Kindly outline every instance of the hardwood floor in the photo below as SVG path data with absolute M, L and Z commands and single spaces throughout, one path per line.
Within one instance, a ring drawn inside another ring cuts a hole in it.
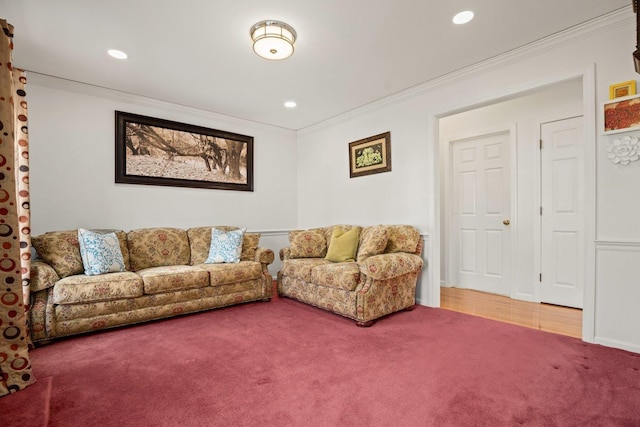
M 511 299 L 507 297 L 465 289 L 441 287 L 441 308 L 514 324 L 531 328 L 578 338 L 582 337 L 582 310 L 546 304 L 528 302 Z

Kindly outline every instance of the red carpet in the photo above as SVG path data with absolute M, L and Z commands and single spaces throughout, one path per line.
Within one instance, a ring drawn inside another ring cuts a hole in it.
M 439 309 L 420 307 L 379 320 L 370 328 L 357 328 L 354 322 L 289 299 L 275 299 L 269 303 L 253 303 L 59 341 L 30 352 L 38 383 L 21 392 L 0 399 L 0 426 L 241 426 L 245 425 L 310 426 L 431 426 L 498 426 L 502 425 L 559 426 L 640 426 L 640 355 L 584 343 L 578 340 Z

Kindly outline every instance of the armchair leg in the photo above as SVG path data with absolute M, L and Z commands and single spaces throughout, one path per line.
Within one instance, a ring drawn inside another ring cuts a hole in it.
M 404 311 L 413 311 L 416 307 L 415 303 L 414 305 L 412 305 L 408 307 L 404 308 Z
M 357 321 L 356 320 L 356 325 L 359 327 L 370 327 L 374 322 L 373 320 L 365 322 Z

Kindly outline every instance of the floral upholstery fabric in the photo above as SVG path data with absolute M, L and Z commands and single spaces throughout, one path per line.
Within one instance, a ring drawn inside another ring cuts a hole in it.
M 238 229 L 240 227 L 222 226 L 211 226 L 207 227 L 195 227 L 187 230 L 191 254 L 191 265 L 195 265 L 204 263 L 209 254 L 211 242 L 211 229 L 216 228 L 223 231 L 229 231 Z M 261 234 L 248 232 L 244 234 L 242 248 L 242 252 L 240 258 L 241 261 L 255 261 L 255 253 L 258 247 Z
M 357 291 L 358 295 L 357 302 L 357 320 L 364 322 L 370 321 L 415 305 L 415 299 L 416 285 L 419 272 L 414 272 L 401 276 L 397 276 L 392 279 L 379 281 L 378 280 L 368 279 L 364 286 Z
M 69 276 L 62 279 L 57 282 L 53 289 L 53 302 L 56 304 L 70 304 L 86 302 L 111 300 L 116 299 L 137 297 L 143 295 L 143 283 L 141 277 L 135 273 L 127 272 L 117 272 L 94 276 L 79 275 Z
M 153 267 L 137 271 L 137 274 L 143 279 L 144 294 L 153 294 L 172 291 L 204 287 L 209 285 L 209 274 L 205 271 L 194 267 L 182 265 L 174 265 L 170 266 Z
M 419 231 L 414 227 L 406 225 L 393 225 L 389 227 L 389 236 L 387 246 L 384 253 L 402 252 L 416 253 L 419 242 L 421 239 Z
M 240 256 L 241 261 L 256 261 L 256 251 L 258 248 L 261 235 L 260 233 L 245 233 L 244 235 L 242 249 L 241 258 Z
M 240 263 L 220 265 L 221 264 L 201 264 L 196 267 L 208 272 L 211 286 L 216 286 L 235 283 L 254 279 L 261 278 L 263 274 L 260 263 L 253 261 L 241 261 Z
M 56 305 L 52 316 L 55 320 L 49 336 L 56 337 L 67 336 L 82 333 L 138 323 L 150 320 L 159 319 L 252 301 L 260 300 L 264 298 L 260 280 L 217 287 L 209 287 L 159 294 L 147 295 L 137 298 L 85 304 L 65 305 Z
M 44 262 L 38 261 L 32 261 L 31 266 L 31 271 L 30 286 L 31 292 L 35 292 L 49 288 L 54 286 L 59 279 L 59 277 L 55 270 L 49 265 Z
M 127 238 L 131 263 L 131 268 L 135 271 L 153 267 L 176 265 L 188 265 L 190 261 L 190 253 L 188 236 L 186 231 L 174 228 L 148 228 L 144 229 L 132 230 L 127 234 Z
M 242 261 L 256 261 L 262 264 L 266 264 L 267 265 L 273 263 L 275 256 L 273 250 L 266 248 L 257 248 L 254 254 L 253 259 L 242 259 Z
M 360 242 L 357 254 L 357 261 L 360 262 L 371 256 L 384 253 L 388 241 L 389 231 L 387 226 L 374 226 L 372 227 L 365 227 L 362 231 L 360 237 Z
M 53 267 L 60 278 L 76 274 L 82 274 L 84 269 L 81 256 L 77 230 L 69 230 L 67 231 L 60 231 L 48 232 L 42 235 L 33 237 L 32 243 L 38 254 L 46 263 Z M 127 243 L 127 234 L 120 230 L 91 230 L 98 233 L 115 232 L 118 238 L 124 263 L 127 271 L 130 267 L 129 253 Z
M 326 256 L 327 250 L 327 243 L 329 240 L 325 235 L 324 229 L 320 228 L 304 230 L 297 230 L 289 232 L 290 252 L 290 256 L 293 258 L 320 258 Z
M 52 260 L 61 260 L 58 265 L 67 276 L 61 278 L 55 268 L 43 259 L 32 262 L 30 319 L 32 340 L 36 342 L 81 333 L 252 301 L 270 299 L 273 291 L 272 278 L 267 267 L 275 258 L 271 249 L 257 247 L 260 237 L 259 233 L 246 233 L 249 237 L 243 240 L 243 255 L 252 259 L 233 264 L 224 264 L 230 271 L 217 270 L 222 266 L 215 264 L 210 265 L 210 269 L 190 266 L 190 246 L 199 248 L 197 231 L 210 238 L 202 243 L 201 261 L 205 260 L 209 251 L 211 227 L 191 228 L 191 240 L 187 231 L 171 228 L 158 228 L 135 230 L 129 233 L 113 230 L 92 230 L 102 234 L 116 232 L 125 264 L 130 269 L 132 259 L 137 272 L 122 272 L 91 276 L 80 274 L 70 275 L 74 258 L 79 268 L 82 263 L 76 230 L 63 232 L 52 232 L 41 236 L 39 248 Z M 172 261 L 185 263 L 142 268 L 140 266 L 160 264 Z M 128 242 L 130 233 L 134 255 L 131 259 Z M 224 230 L 234 230 L 238 227 L 215 227 Z
M 405 253 L 393 253 L 369 257 L 359 265 L 362 273 L 376 280 L 385 280 L 421 270 L 423 263 L 423 259 L 416 255 Z
M 279 285 L 279 293 L 284 296 L 290 297 L 315 306 L 356 320 L 357 294 L 343 289 L 328 287 L 306 282 L 292 277 L 283 277 Z
M 60 278 L 76 274 L 81 274 L 84 270 L 80 253 L 77 230 L 50 232 L 32 238 L 32 244 L 41 258 L 48 264 L 53 267 Z
M 281 270 L 284 275 L 299 279 L 305 281 L 311 281 L 311 272 L 314 267 L 321 265 L 331 264 L 331 262 L 326 260 L 323 258 L 301 258 L 297 259 L 287 260 L 283 261 Z
M 421 254 L 422 242 L 418 230 L 410 226 L 400 225 L 396 226 L 378 226 L 365 228 L 361 236 L 358 262 L 336 264 L 324 262 L 323 258 L 306 258 L 296 259 L 290 256 L 291 248 L 283 248 L 280 252 L 282 266 L 277 276 L 279 294 L 325 309 L 355 320 L 360 324 L 368 324 L 372 321 L 388 314 L 413 306 L 415 302 L 416 285 L 423 265 Z M 330 235 L 335 227 L 350 229 L 357 226 L 336 225 L 323 229 Z
M 311 271 L 310 281 L 316 284 L 353 291 L 359 285 L 361 275 L 357 262 L 344 262 L 342 263 L 335 263 L 315 266 Z

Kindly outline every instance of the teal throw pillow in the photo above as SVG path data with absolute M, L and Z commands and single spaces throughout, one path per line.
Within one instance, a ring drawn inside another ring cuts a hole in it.
M 239 229 L 228 231 L 221 230 L 216 228 L 212 228 L 211 237 L 211 243 L 208 257 L 205 263 L 238 263 L 240 260 L 245 229 Z
M 103 234 L 80 228 L 78 231 L 78 238 L 83 265 L 86 275 L 96 275 L 114 272 L 120 272 L 126 270 L 122 253 L 120 248 L 120 244 L 116 234 L 112 232 Z

